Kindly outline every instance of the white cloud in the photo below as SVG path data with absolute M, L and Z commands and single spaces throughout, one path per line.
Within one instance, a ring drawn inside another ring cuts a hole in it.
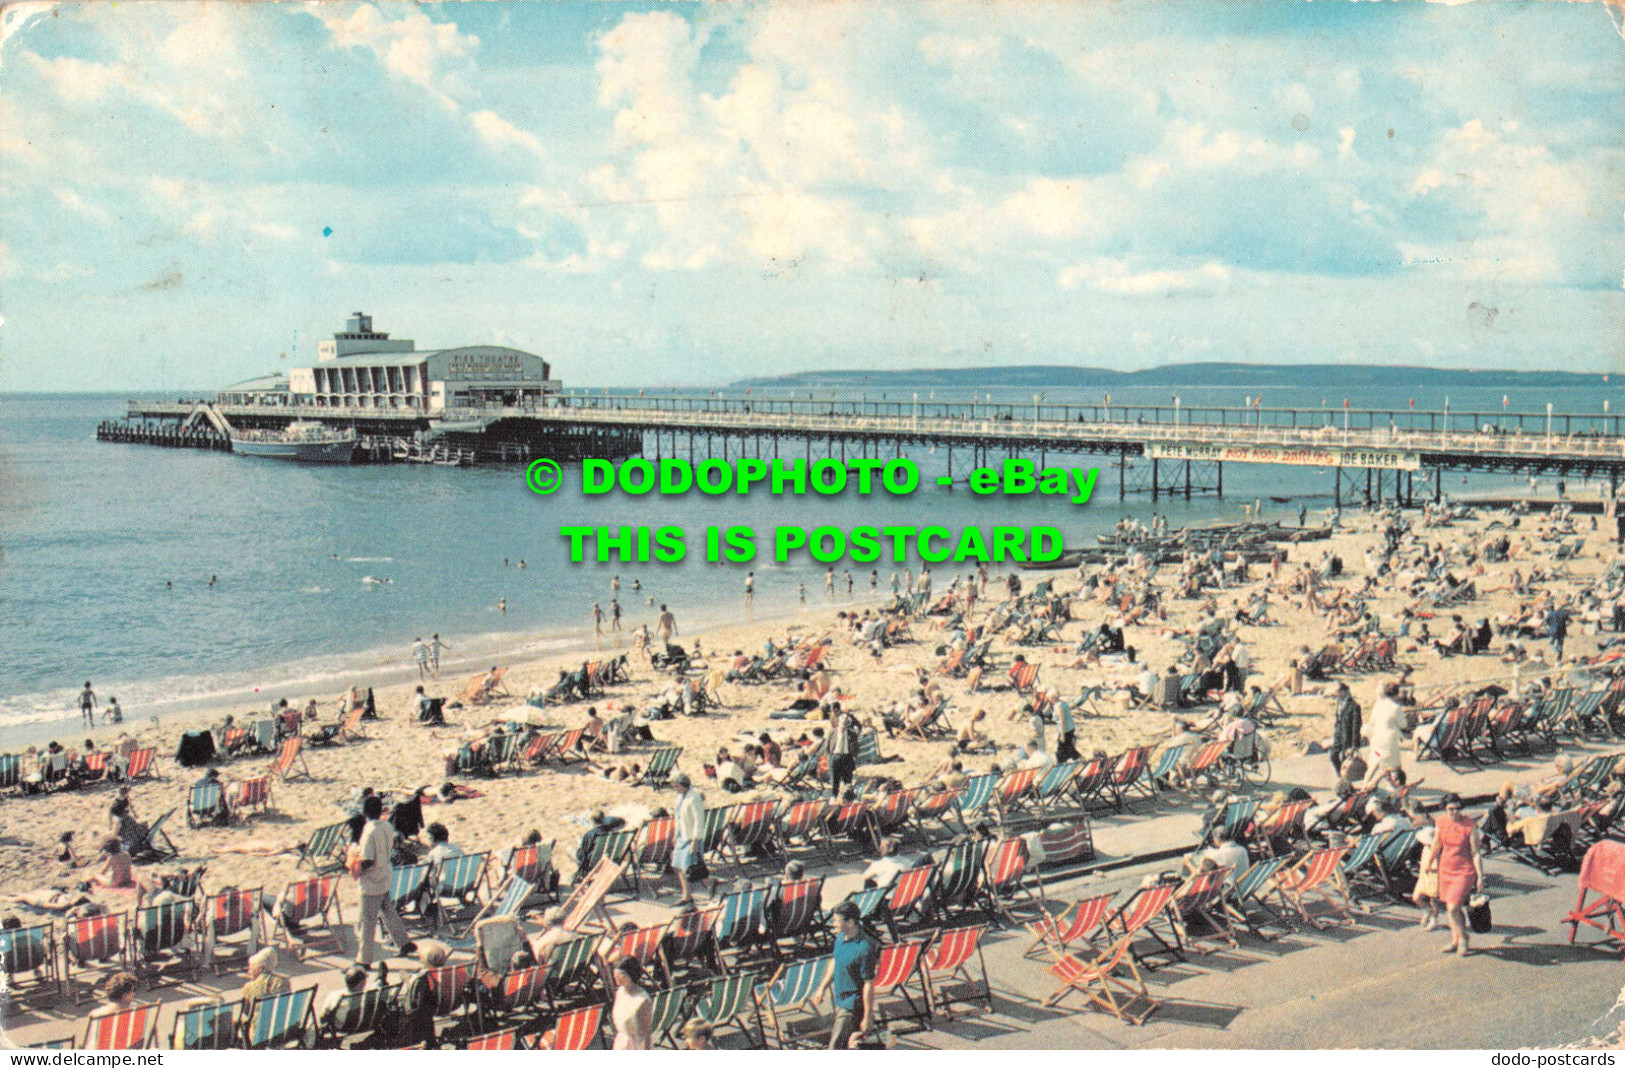
M 100 206 L 86 202 L 77 192 L 69 188 L 58 186 L 53 192 L 55 199 L 64 206 L 81 216 L 105 227 L 112 225 L 112 218 L 109 212 Z
M 535 135 L 516 126 L 490 110 L 480 110 L 470 114 L 469 118 L 477 133 L 487 144 L 496 149 L 517 148 L 530 152 L 539 157 L 544 155 L 542 144 Z
M 469 58 L 481 44 L 477 36 L 461 33 L 454 23 L 433 21 L 423 9 L 391 6 L 390 12 L 405 12 L 398 18 L 389 18 L 374 4 L 363 4 L 342 16 L 336 8 L 316 2 L 305 7 L 326 26 L 337 49 L 361 48 L 372 52 L 389 72 L 418 85 L 448 109 L 457 110 L 459 96 L 466 92 L 455 75 L 445 69 L 449 64 Z
M 1087 287 L 1115 295 L 1136 296 L 1158 296 L 1176 293 L 1212 293 L 1229 287 L 1232 276 L 1231 270 L 1218 261 L 1210 261 L 1188 269 L 1173 269 L 1134 271 L 1125 260 L 1103 258 L 1066 268 L 1060 272 L 1056 282 L 1064 289 Z

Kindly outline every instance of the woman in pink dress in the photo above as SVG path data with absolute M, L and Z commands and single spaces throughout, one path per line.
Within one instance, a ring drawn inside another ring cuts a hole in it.
M 1483 885 L 1482 838 L 1475 822 L 1462 815 L 1462 798 L 1452 792 L 1444 797 L 1444 813 L 1435 821 L 1435 837 L 1422 864 L 1422 872 L 1437 872 L 1437 900 L 1445 909 L 1453 940 L 1442 952 L 1454 952 L 1463 957 L 1470 951 L 1466 912 L 1470 896 Z

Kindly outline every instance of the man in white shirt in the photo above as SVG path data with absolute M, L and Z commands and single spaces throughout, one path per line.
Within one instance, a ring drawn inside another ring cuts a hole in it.
M 679 773 L 671 780 L 679 795 L 675 808 L 675 834 L 673 865 L 677 871 L 681 899 L 690 899 L 689 871 L 701 858 L 699 852 L 704 834 L 705 802 L 702 793 L 692 786 L 692 782 L 686 773 Z
M 1228 831 L 1221 829 L 1216 831 L 1214 843 L 1199 854 L 1194 865 L 1194 872 L 1226 867 L 1232 869 L 1226 880 L 1226 885 L 1233 885 L 1241 879 L 1251 867 L 1251 861 L 1245 847 L 1233 839 Z
M 390 894 L 393 873 L 391 862 L 394 832 L 390 824 L 382 819 L 383 804 L 380 795 L 370 794 L 363 800 L 363 814 L 368 821 L 360 839 L 361 870 L 357 878 L 361 899 L 356 929 L 358 946 L 356 964 L 369 968 L 373 961 L 376 928 L 380 918 L 400 954 L 410 954 L 415 948 Z

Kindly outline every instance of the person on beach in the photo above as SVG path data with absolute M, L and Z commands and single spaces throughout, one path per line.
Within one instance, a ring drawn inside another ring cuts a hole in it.
M 656 626 L 656 633 L 663 643 L 668 643 L 679 633 L 674 615 L 665 604 L 661 604 Z
M 1474 821 L 1464 816 L 1462 798 L 1453 792 L 1443 797 L 1444 812 L 1434 821 L 1435 836 L 1423 859 L 1421 871 L 1434 873 L 1437 888 L 1436 899 L 1446 910 L 1446 917 L 1452 936 L 1451 943 L 1441 951 L 1464 957 L 1470 953 L 1466 911 L 1471 895 L 1484 885 L 1482 835 Z
M 393 874 L 392 861 L 394 834 L 392 825 L 382 819 L 383 803 L 380 795 L 372 794 L 364 798 L 362 813 L 366 823 L 359 842 L 359 856 L 355 873 L 360 893 L 360 904 L 356 928 L 358 946 L 356 963 L 364 967 L 371 967 L 376 947 L 376 930 L 380 920 L 399 954 L 408 955 L 415 949 L 390 892 Z
M 410 647 L 411 657 L 418 670 L 420 682 L 429 675 L 430 655 L 428 647 L 421 638 L 417 636 Z
M 79 707 L 87 727 L 93 728 L 95 724 L 95 718 L 94 711 L 96 707 L 97 700 L 91 686 L 91 682 L 87 680 L 79 696 Z
M 603 636 L 603 622 L 604 614 L 600 604 L 595 602 L 592 607 L 592 617 L 595 636 Z
M 1360 748 L 1362 735 L 1362 709 L 1353 697 L 1346 682 L 1338 682 L 1336 692 L 1333 738 L 1329 754 L 1334 770 L 1342 768 L 1345 754 L 1356 751 Z
M 753 604 L 754 590 L 754 571 L 748 571 L 744 581 L 744 601 L 747 606 Z
M 612 971 L 615 989 L 612 1018 L 616 1034 L 612 1047 L 617 1050 L 648 1050 L 653 1048 L 653 1001 L 643 986 L 643 967 L 635 957 L 626 956 L 616 961 Z
M 832 990 L 834 1011 L 829 1049 L 834 1050 L 851 1049 L 868 1038 L 873 1021 L 876 997 L 874 981 L 880 954 L 878 948 L 862 929 L 858 905 L 849 899 L 836 906 L 833 916 L 836 934 L 833 950 L 833 970 L 819 993 L 819 999 Z
M 622 609 L 617 600 L 612 598 L 610 614 L 611 614 L 611 626 L 612 632 L 618 633 L 622 631 Z
M 441 641 L 440 637 L 437 633 L 432 635 L 428 648 L 431 671 L 434 679 L 438 680 L 440 673 L 440 662 L 442 653 L 451 651 L 450 647 Z
M 704 835 L 705 803 L 703 795 L 693 786 L 689 775 L 680 772 L 672 778 L 672 784 L 679 794 L 675 809 L 675 835 L 672 864 L 678 876 L 681 900 L 692 900 L 690 879 L 704 872 L 704 865 L 699 850 Z

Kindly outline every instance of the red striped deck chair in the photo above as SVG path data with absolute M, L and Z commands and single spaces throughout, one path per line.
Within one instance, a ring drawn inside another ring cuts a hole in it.
M 1151 935 L 1160 948 L 1165 949 L 1167 944 L 1156 932 L 1152 924 L 1163 917 L 1170 905 L 1177 886 L 1171 883 L 1161 883 L 1153 886 L 1141 888 L 1120 907 L 1114 910 L 1108 918 L 1107 929 L 1114 934 L 1128 938 L 1132 947 L 1143 932 Z M 1141 956 L 1136 950 L 1135 955 L 1137 964 Z
M 284 741 L 277 757 L 269 769 L 270 774 L 276 775 L 286 782 L 298 776 L 308 779 L 311 777 L 302 753 L 303 738 L 295 736 Z
M 937 667 L 938 673 L 952 676 L 957 675 L 967 650 L 962 648 L 952 650 L 943 658 L 939 662 Z
M 822 845 L 826 853 L 837 859 L 842 851 L 838 841 L 843 838 L 853 840 L 861 852 L 871 827 L 869 813 L 869 806 L 866 802 L 859 801 L 830 806 L 824 815 L 822 831 Z
M 1226 742 L 1211 742 L 1200 747 L 1191 758 L 1181 773 L 1182 784 L 1187 789 L 1195 786 L 1198 778 L 1204 778 L 1208 786 L 1215 785 L 1217 771 L 1222 758 L 1229 748 Z
M 302 939 L 295 939 L 287 925 L 290 920 L 303 925 L 319 917 L 327 931 L 327 936 L 335 945 L 339 944 L 338 930 L 343 926 L 342 910 L 337 897 L 338 876 L 328 875 L 293 882 L 286 884 L 273 911 L 273 921 L 282 934 L 284 944 L 301 961 L 313 945 L 306 928 L 302 928 Z
M 573 1010 L 559 1016 L 553 1028 L 546 1031 L 536 1043 L 536 1048 L 559 1051 L 587 1051 L 600 1034 L 603 1005 L 594 1004 Z
M 829 806 L 827 802 L 820 800 L 809 800 L 794 803 L 780 815 L 776 832 L 780 850 L 786 852 L 797 842 L 807 846 L 816 846 L 818 830 L 822 825 L 825 813 Z
M 1110 782 L 1113 807 L 1120 812 L 1127 808 L 1127 798 L 1131 790 L 1139 790 L 1149 798 L 1156 797 L 1155 787 L 1147 777 L 1151 752 L 1150 747 L 1133 747 L 1116 757 L 1112 765 Z
M 1038 840 L 1043 852 L 1043 863 L 1047 866 L 1056 866 L 1095 858 L 1095 849 L 1093 844 L 1091 823 L 1086 815 L 1080 815 L 1069 825 L 1049 827 L 1039 832 Z
M 516 847 L 508 858 L 505 878 L 519 878 L 532 885 L 538 895 L 549 898 L 556 898 L 557 877 L 553 867 L 554 842 L 550 841 L 532 845 Z
M 616 862 L 602 857 L 584 880 L 579 880 L 564 904 L 564 926 L 571 931 L 580 931 L 589 918 L 594 919 L 605 932 L 612 931 L 615 927 L 604 906 L 605 898 L 614 885 L 623 875 L 627 861 Z
M 806 944 L 820 942 L 819 929 L 816 923 L 821 908 L 823 876 L 780 883 L 767 911 L 767 937 L 778 952 L 793 952 Z M 781 943 L 789 943 L 787 948 Z
M 1578 892 L 1576 903 L 1561 922 L 1569 928 L 1567 942 L 1573 945 L 1582 925 L 1601 933 L 1604 942 L 1625 944 L 1625 879 L 1625 843 L 1604 839 L 1588 849 L 1582 861 L 1577 880 Z
M 235 756 L 248 740 L 249 734 L 248 728 L 240 727 L 231 727 L 224 730 L 220 748 L 229 756 Z
M 930 989 L 922 966 L 926 940 L 921 939 L 881 946 L 874 982 L 876 1013 L 888 1022 L 893 1019 L 911 1019 L 920 1022 L 923 1028 L 931 1013 Z M 890 997 L 898 999 L 909 1009 L 906 1014 L 885 1011 L 881 1006 L 882 999 Z M 908 987 L 911 983 L 916 984 L 918 1000 Z
M 1289 802 L 1265 818 L 1255 822 L 1248 844 L 1258 853 L 1274 856 L 1290 851 L 1295 843 L 1303 841 L 1305 836 L 1305 816 L 1310 805 L 1309 801 Z
M 667 816 L 649 820 L 640 828 L 631 853 L 630 871 L 639 886 L 645 876 L 657 877 L 670 873 L 675 843 L 675 817 Z
M 1028 661 L 1013 665 L 1008 672 L 1008 676 L 1016 693 L 1025 694 L 1031 691 L 1038 677 L 1039 667 L 1037 663 Z
M 1151 997 L 1131 951 L 1134 935 L 1125 935 L 1102 953 L 1091 958 L 1064 955 L 1046 970 L 1063 984 L 1043 1001 L 1046 1006 L 1056 1006 L 1073 993 L 1079 993 L 1092 1005 L 1131 1025 L 1141 1025 L 1158 1007 L 1158 1002 Z M 1136 1013 L 1132 1007 L 1143 1003 L 1143 1011 Z
M 96 750 L 83 755 L 82 781 L 93 782 L 101 779 L 106 775 L 109 752 L 105 750 Z
M 1028 873 L 1030 854 L 1025 838 L 1016 837 L 1001 840 L 988 854 L 986 860 L 986 877 L 983 883 L 983 891 L 990 909 L 995 916 L 1001 915 L 1013 920 L 1011 905 L 1017 893 L 1033 900 L 1035 889 L 1037 903 L 1042 907 L 1043 899 L 1042 883 L 1036 879 L 1032 881 L 1032 889 L 1022 885 Z
M 423 976 L 432 1001 L 432 1013 L 437 1020 L 449 1018 L 461 1012 L 465 1018 L 472 1010 L 472 993 L 470 986 L 474 972 L 474 965 L 470 962 L 429 969 Z
M 1324 923 L 1310 915 L 1308 906 L 1312 900 L 1317 899 L 1329 906 L 1330 910 L 1352 923 L 1354 918 L 1344 903 L 1339 901 L 1337 895 L 1341 893 L 1337 880 L 1342 862 L 1350 847 L 1346 845 L 1320 849 L 1305 856 L 1298 864 L 1277 874 L 1276 886 L 1281 895 L 1297 910 L 1304 920 L 1319 929 L 1325 927 Z
M 721 912 L 720 906 L 702 910 L 685 910 L 678 913 L 669 924 L 661 947 L 663 970 L 671 982 L 675 982 L 678 974 L 698 967 L 708 970 L 713 962 L 719 971 L 721 963 L 715 945 L 715 926 Z
M 724 837 L 725 850 L 736 865 L 743 871 L 748 857 L 771 849 L 779 803 L 775 800 L 764 800 L 733 806 Z
M 272 788 L 270 776 L 261 776 L 245 780 L 238 784 L 238 789 L 233 802 L 233 812 L 246 817 L 271 812 L 272 796 Z
M 240 963 L 246 967 L 247 958 L 257 951 L 263 939 L 260 916 L 262 889 L 257 887 L 249 889 L 233 889 L 205 897 L 200 922 L 204 941 L 203 960 L 218 976 L 226 967 Z M 224 941 L 240 934 L 246 936 L 240 943 Z
M 827 1026 L 821 1027 L 824 1015 L 816 1008 L 820 992 L 831 973 L 833 961 L 828 955 L 816 958 L 792 961 L 781 966 L 768 981 L 758 986 L 754 994 L 764 1037 L 768 1026 L 772 1028 L 775 1044 L 780 1050 L 816 1045 L 808 1039 L 822 1030 L 827 1032 Z M 798 1029 L 794 1026 L 798 1020 L 813 1020 L 814 1027 Z
M 1176 945 L 1193 947 L 1204 953 L 1213 952 L 1218 946 L 1209 945 L 1204 948 L 1204 943 L 1219 942 L 1231 948 L 1239 946 L 1224 906 L 1225 885 L 1234 868 L 1227 866 L 1212 869 L 1192 875 L 1181 886 L 1173 899 L 1171 913 L 1175 921 Z
M 76 1003 L 94 994 L 94 990 L 77 991 L 73 989 L 74 970 L 107 973 L 124 970 L 127 966 L 126 945 L 127 916 L 123 913 L 113 913 L 67 921 L 63 939 L 63 983 L 66 991 L 72 993 Z
M 346 717 L 339 725 L 335 737 L 342 741 L 361 740 L 366 737 L 360 725 L 365 712 L 365 703 L 361 702 L 352 706 Z
M 909 820 L 914 800 L 919 791 L 915 788 L 890 792 L 883 795 L 872 804 L 871 814 L 875 829 L 880 834 L 884 835 L 897 833 L 902 826 Z
M 930 835 L 928 821 L 935 821 L 945 830 L 952 834 L 960 833 L 957 824 L 949 822 L 949 818 L 957 815 L 961 791 L 956 788 L 922 792 L 916 795 L 912 816 L 915 827 L 924 835 Z
M 464 1041 L 460 1048 L 469 1051 L 516 1051 L 528 1048 L 521 1037 L 519 1029 L 515 1027 L 472 1037 Z
M 607 940 L 607 951 L 604 955 L 606 964 L 611 965 L 623 958 L 628 957 L 637 960 L 647 973 L 663 967 L 661 959 L 661 950 L 669 921 L 617 934 Z
M 150 777 L 155 769 L 156 750 L 153 746 L 132 751 L 125 774 L 127 780 L 134 781 Z
M 971 925 L 941 932 L 923 960 L 934 1009 L 943 1011 L 949 1018 L 953 1018 L 952 1005 L 980 999 L 985 1003 L 989 1012 L 993 1011 L 991 988 L 981 944 L 987 925 Z M 980 982 L 970 971 L 973 959 L 981 972 Z M 958 983 L 963 983 L 963 996 L 955 996 L 952 992 Z
M 121 1011 L 89 1019 L 81 1046 L 85 1050 L 109 1051 L 132 1050 L 157 1048 L 157 1026 L 160 1007 L 157 1003 L 134 1005 Z
M 552 758 L 562 765 L 586 761 L 588 757 L 581 744 L 584 731 L 581 727 L 566 732 L 560 737 L 553 751 Z
M 488 1001 L 487 1007 L 491 1015 L 499 1021 L 518 1016 L 534 1015 L 544 1002 L 545 967 L 538 965 L 507 973 Z
M 893 939 L 898 939 L 897 925 L 911 919 L 924 920 L 930 909 L 930 890 L 933 883 L 936 867 L 934 863 L 927 863 L 899 873 L 893 881 L 884 898 L 881 910 L 881 915 Z
M 532 766 L 542 765 L 553 756 L 559 742 L 564 736 L 565 732 L 544 732 L 533 735 L 525 744 L 519 757 L 522 761 Z
M 998 783 L 993 797 L 995 817 L 1002 823 L 1014 813 L 1025 807 L 1034 793 L 1041 768 L 1024 768 L 1008 772 Z
M 1105 930 L 1115 892 L 1109 892 L 1078 901 L 1058 914 L 1043 913 L 1038 920 L 1028 923 L 1027 928 L 1036 937 L 1023 955 L 1031 960 L 1046 949 L 1057 955 L 1065 954 L 1077 943 L 1093 943 L 1097 934 Z

